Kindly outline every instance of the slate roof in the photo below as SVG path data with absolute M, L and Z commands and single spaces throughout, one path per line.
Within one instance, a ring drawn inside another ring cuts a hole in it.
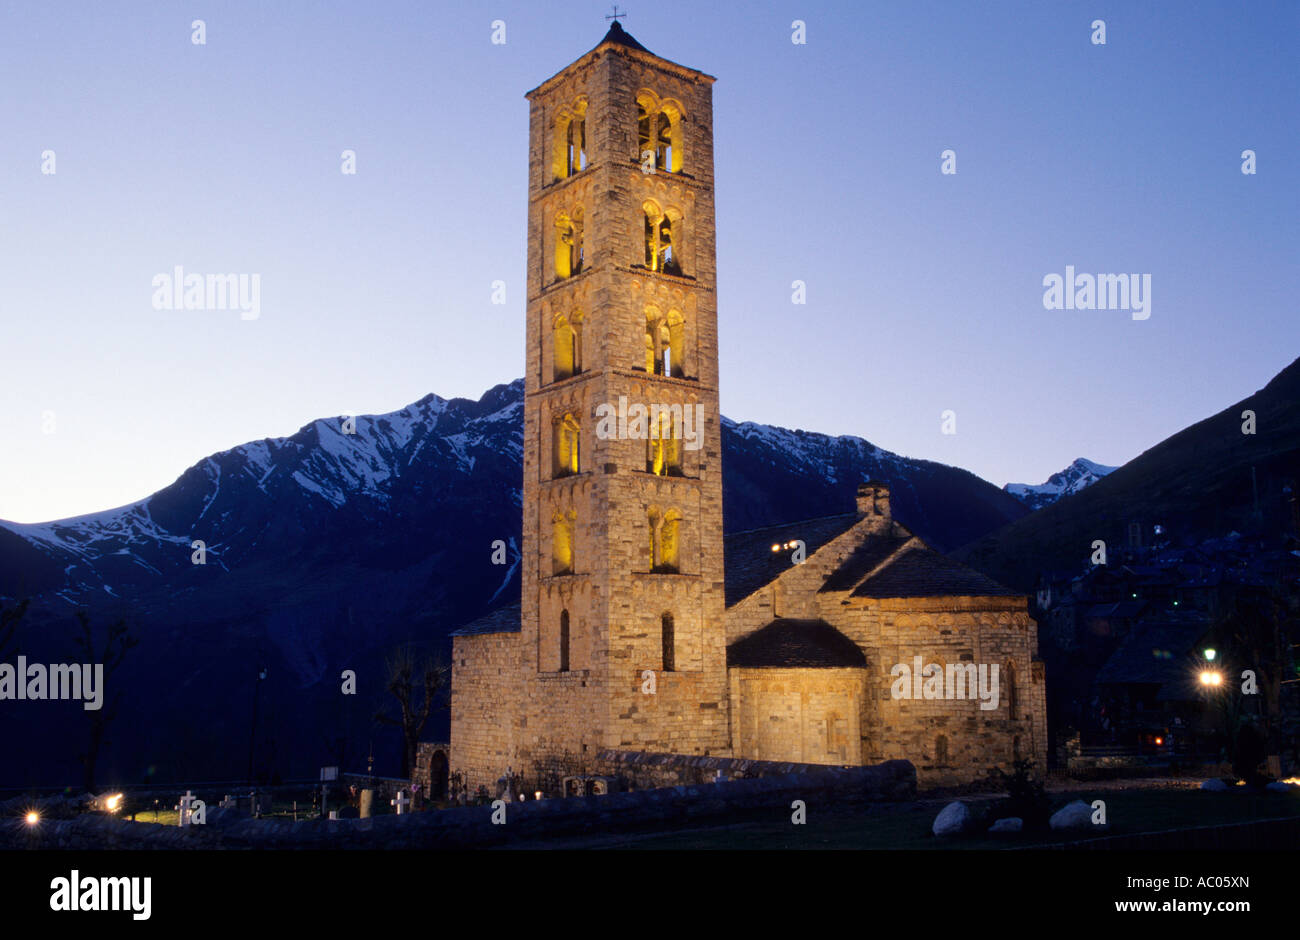
M 613 43 L 641 51 L 650 52 L 623 29 L 618 20 L 614 20 L 609 30 L 598 46 L 607 43 Z
M 864 668 L 867 662 L 862 651 L 855 643 L 824 620 L 802 620 L 778 618 L 759 630 L 731 643 L 727 649 L 727 668 Z
M 496 610 L 452 632 L 449 636 L 467 636 L 496 633 L 521 632 L 521 604 L 517 603 Z
M 1172 618 L 1145 622 L 1120 644 L 1098 672 L 1095 682 L 1099 685 L 1159 685 L 1158 697 L 1165 699 L 1189 699 L 1195 697 L 1195 666 L 1199 661 L 1199 645 L 1210 631 L 1209 622 L 1202 618 Z
M 888 537 L 870 537 L 850 555 L 838 569 L 827 579 L 820 592 L 849 591 L 869 573 L 884 562 L 910 540 L 911 536 L 890 536 Z
M 788 541 L 803 540 L 808 557 L 833 539 L 847 531 L 859 519 L 855 512 L 734 533 L 724 537 L 725 603 L 729 607 L 742 600 L 792 566 L 792 549 L 771 550 L 772 545 L 783 545 Z
M 879 598 L 964 596 L 1021 596 L 1017 592 L 998 583 L 978 572 L 929 548 L 913 548 L 902 553 L 874 575 L 868 578 L 852 592 L 852 596 Z

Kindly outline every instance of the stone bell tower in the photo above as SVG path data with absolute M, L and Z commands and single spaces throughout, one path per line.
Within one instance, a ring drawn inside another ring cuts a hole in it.
M 520 761 L 569 754 L 589 761 L 604 747 L 724 755 L 729 747 L 724 611 L 711 77 L 651 54 L 615 22 L 598 46 L 529 93 L 530 113 L 526 366 L 520 678 L 527 691 L 516 743 Z

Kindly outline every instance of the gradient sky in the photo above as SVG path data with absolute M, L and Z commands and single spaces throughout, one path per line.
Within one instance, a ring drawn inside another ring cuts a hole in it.
M 730 417 L 866 438 L 895 452 L 963 466 L 995 483 L 1041 481 L 1079 455 L 1114 465 L 1256 390 L 1300 353 L 1297 177 L 1300 3 L 714 3 L 662 1 L 631 6 L 624 27 L 653 52 L 714 75 L 722 411 Z M 193 4 L 5 4 L 0 26 L 0 518 L 33 522 L 105 509 L 149 495 L 207 454 L 263 437 L 287 435 L 320 416 L 394 411 L 428 393 L 472 397 L 523 374 L 527 111 L 523 94 L 596 45 L 606 30 L 607 3 L 207 2 Z M 261 319 L 244 322 L 235 311 L 154 311 L 151 278 L 178 265 L 199 273 L 260 273 Z M 1047 311 L 1042 304 L 1044 274 L 1078 271 L 1151 273 L 1152 317 L 1140 323 L 1122 311 Z M 940 151 L 956 150 L 958 175 L 940 175 Z M 206 20 L 207 46 L 190 44 L 190 20 Z M 357 151 L 358 175 L 340 174 L 341 150 Z M 1107 21 L 1107 46 L 1090 44 L 1090 22 Z M 791 305 L 791 280 L 807 282 L 807 306 Z M 1245 148 L 1258 152 L 1258 175 L 1239 172 Z M 791 44 L 791 20 L 807 21 L 807 45 Z M 507 44 L 491 45 L 491 21 L 506 20 Z M 943 410 L 957 412 L 957 435 L 939 433 Z M 493 280 L 507 282 L 507 305 L 489 302 Z M 40 173 L 43 150 L 56 151 L 57 175 Z

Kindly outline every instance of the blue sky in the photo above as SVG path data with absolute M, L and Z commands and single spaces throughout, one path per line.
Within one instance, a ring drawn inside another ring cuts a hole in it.
M 863 437 L 894 452 L 961 465 L 994 482 L 1039 482 L 1078 455 L 1114 465 L 1254 391 L 1300 353 L 1297 307 L 1298 3 L 683 3 L 632 6 L 624 27 L 653 52 L 714 75 L 722 411 L 733 418 Z M 0 519 L 38 521 L 110 508 L 155 492 L 204 455 L 340 413 L 394 411 L 428 393 L 474 397 L 523 373 L 527 110 L 523 94 L 596 44 L 607 27 L 603 3 L 210 3 L 5 5 L 0 18 L 0 310 Z M 178 265 L 195 272 L 260 274 L 261 317 L 248 322 L 232 311 L 155 311 L 151 278 Z M 1124 311 L 1044 310 L 1042 277 L 1075 269 L 1152 275 L 1151 319 L 1136 322 Z M 940 175 L 940 152 L 957 152 L 957 175 Z M 339 173 L 342 150 L 357 151 L 357 175 Z M 206 20 L 207 45 L 191 44 L 191 19 Z M 792 280 L 807 282 L 807 306 L 790 304 Z M 1258 174 L 1242 175 L 1240 152 L 1256 150 Z M 1106 20 L 1107 45 L 1092 45 L 1090 22 Z M 807 22 L 807 45 L 790 43 L 792 20 Z M 506 45 L 490 43 L 492 20 L 506 20 Z M 507 304 L 491 304 L 491 281 L 507 282 Z M 941 434 L 943 411 L 956 412 L 957 434 Z M 41 173 L 43 151 L 55 151 L 56 174 Z

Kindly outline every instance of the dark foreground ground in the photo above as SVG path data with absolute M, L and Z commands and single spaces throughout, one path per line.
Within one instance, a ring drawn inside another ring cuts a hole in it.
M 550 849 L 597 848 L 663 850 L 702 849 L 731 850 L 773 849 L 976 850 L 1046 847 L 1095 839 L 1282 819 L 1300 819 L 1300 788 L 1284 793 L 1233 791 L 1224 794 L 1199 790 L 1200 780 L 1151 779 L 1104 782 L 1049 788 L 1053 810 L 1074 800 L 1104 800 L 1108 825 L 1103 831 L 1072 834 L 1057 832 L 984 835 L 954 839 L 938 839 L 930 830 L 936 815 L 952 797 L 928 795 L 911 802 L 838 807 L 833 805 L 807 807 L 806 824 L 792 824 L 790 811 L 782 811 L 769 821 L 753 820 L 663 831 L 533 840 L 505 848 Z M 985 794 L 960 797 L 974 806 L 1001 796 Z

